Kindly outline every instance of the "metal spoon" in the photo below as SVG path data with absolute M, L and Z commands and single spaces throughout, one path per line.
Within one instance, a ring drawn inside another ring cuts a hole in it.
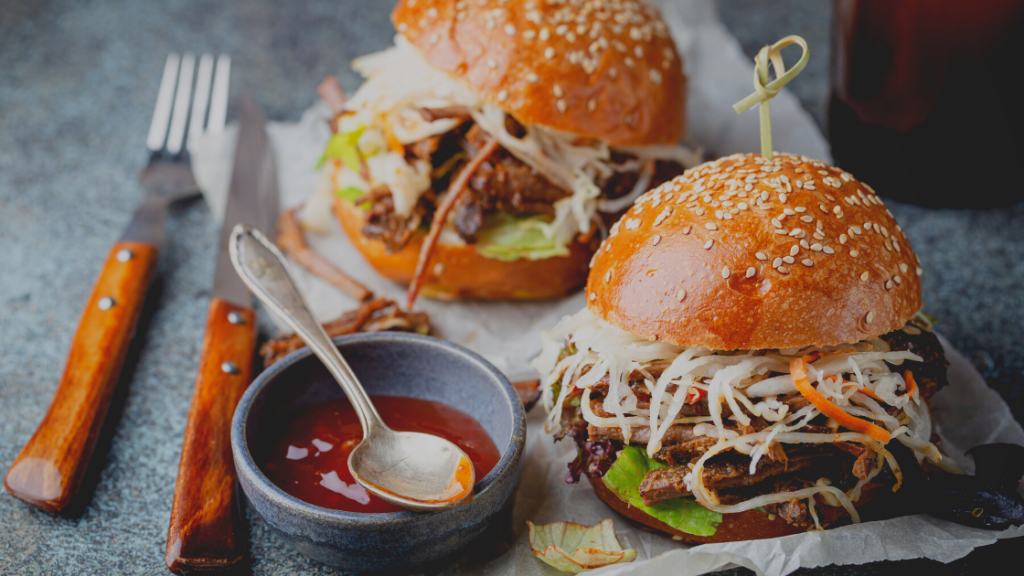
M 338 382 L 354 407 L 363 428 L 363 439 L 348 457 L 348 468 L 355 480 L 370 492 L 389 502 L 417 511 L 437 511 L 456 506 L 472 498 L 475 474 L 472 463 L 466 454 L 452 442 L 430 434 L 393 431 L 383 422 L 356 376 L 312 314 L 290 277 L 281 254 L 258 230 L 238 224 L 233 230 L 229 244 L 232 263 L 244 282 L 261 301 L 291 327 L 325 365 Z

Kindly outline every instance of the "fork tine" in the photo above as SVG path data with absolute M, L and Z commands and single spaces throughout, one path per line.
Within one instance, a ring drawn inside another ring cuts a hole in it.
M 230 55 L 220 54 L 218 58 L 213 84 L 212 101 L 207 131 L 215 133 L 223 131 L 226 121 L 226 115 L 228 104 L 230 70 L 231 62 Z
M 204 131 L 204 124 L 209 103 L 214 61 L 213 55 L 209 53 L 204 53 L 199 61 L 196 83 L 191 114 L 188 131 L 187 140 L 190 146 Z
M 194 54 L 190 52 L 185 52 L 182 58 L 170 127 L 166 147 L 168 152 L 173 155 L 179 153 L 181 149 L 189 110 L 195 60 Z
M 172 101 L 180 59 L 179 54 L 171 52 L 167 57 L 158 94 L 149 132 L 147 138 L 147 148 L 152 152 L 158 152 L 163 146 L 166 136 L 170 118 Z

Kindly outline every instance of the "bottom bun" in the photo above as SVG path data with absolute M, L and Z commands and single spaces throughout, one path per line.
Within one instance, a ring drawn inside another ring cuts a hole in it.
M 531 260 L 503 261 L 486 257 L 478 253 L 472 245 L 437 245 L 420 294 L 434 299 L 505 299 L 532 300 L 560 298 L 582 288 L 586 281 L 591 257 L 600 243 L 595 236 L 587 242 L 571 241 L 568 256 Z M 373 267 L 387 279 L 408 285 L 412 280 L 426 232 L 419 229 L 402 250 L 394 253 L 388 252 L 383 242 L 363 236 L 364 212 L 349 201 L 340 198 L 335 201 L 334 211 L 348 237 Z
M 640 524 L 642 528 L 666 533 L 685 543 L 698 544 L 773 538 L 806 532 L 809 529 L 793 526 L 778 516 L 774 516 L 755 510 L 750 510 L 738 513 L 723 514 L 723 521 L 712 536 L 697 536 L 675 529 L 625 502 L 605 486 L 600 478 L 589 478 L 596 494 L 603 502 L 635 524 Z M 844 508 L 840 507 L 818 506 L 816 510 L 823 528 L 849 518 Z M 882 484 L 868 483 L 862 489 L 862 495 L 855 508 L 859 509 L 866 504 L 884 488 Z

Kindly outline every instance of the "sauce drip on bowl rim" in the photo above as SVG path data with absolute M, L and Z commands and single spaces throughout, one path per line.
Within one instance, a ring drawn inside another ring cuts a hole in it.
M 405 510 L 370 493 L 353 478 L 347 467 L 348 456 L 362 439 L 362 429 L 353 408 L 346 398 L 309 404 L 300 408 L 278 423 L 271 424 L 261 436 L 257 450 L 259 466 L 271 481 L 287 493 L 311 504 L 331 509 L 365 513 L 385 513 Z M 450 494 L 453 499 L 461 496 L 474 470 L 477 481 L 485 477 L 500 459 L 500 452 L 483 427 L 469 415 L 453 407 L 434 401 L 396 396 L 372 395 L 372 400 L 385 423 L 397 431 L 423 432 L 440 436 L 454 443 L 468 455 L 469 462 L 463 461 L 452 478 Z

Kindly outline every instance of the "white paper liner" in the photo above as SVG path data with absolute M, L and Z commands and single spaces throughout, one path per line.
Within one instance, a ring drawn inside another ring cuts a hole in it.
M 784 575 L 802 567 L 920 558 L 949 562 L 1000 538 L 1024 535 L 1024 530 L 1014 529 L 1001 533 L 969 528 L 925 516 L 915 516 L 769 540 L 687 547 L 665 536 L 636 529 L 598 500 L 586 483 L 566 485 L 567 464 L 576 454 L 571 441 L 554 444 L 542 431 L 543 412 L 539 407 L 529 416 L 526 462 L 513 513 L 518 540 L 512 551 L 482 567 L 450 569 L 449 574 L 492 574 L 526 576 L 556 573 L 531 555 L 527 540 L 526 519 L 538 524 L 565 520 L 589 525 L 613 516 L 621 545 L 638 551 L 636 562 L 604 568 L 594 574 L 695 575 L 739 565 L 767 575 Z M 759 150 L 757 114 L 737 115 L 730 106 L 751 92 L 752 64 L 720 21 L 711 0 L 659 2 L 683 57 L 689 80 L 689 139 L 718 155 Z M 527 362 L 540 351 L 538 332 L 586 305 L 582 293 L 559 301 L 537 303 L 439 302 L 421 298 L 416 307 L 429 313 L 438 336 L 466 346 L 487 358 L 512 379 L 535 376 Z M 950 362 L 950 385 L 934 398 L 934 421 L 943 437 L 943 451 L 972 471 L 970 459 L 964 460 L 963 451 L 980 443 L 1005 442 L 1024 444 L 1024 433 L 998 394 L 991 390 L 973 367 L 943 339 Z M 270 122 L 267 129 L 276 155 L 282 209 L 299 206 L 320 181 L 315 165 L 329 136 L 326 107 L 320 102 L 305 112 L 298 123 Z M 222 133 L 198 137 L 192 149 L 193 170 L 218 221 L 222 220 L 238 129 L 233 124 Z M 794 96 L 784 90 L 772 101 L 773 137 L 775 148 L 832 162 L 826 141 Z M 378 294 L 402 301 L 405 289 L 378 276 L 345 237 L 332 217 L 328 234 L 307 234 L 309 244 Z M 295 278 L 320 320 L 331 320 L 357 304 L 328 284 L 293 265 Z

